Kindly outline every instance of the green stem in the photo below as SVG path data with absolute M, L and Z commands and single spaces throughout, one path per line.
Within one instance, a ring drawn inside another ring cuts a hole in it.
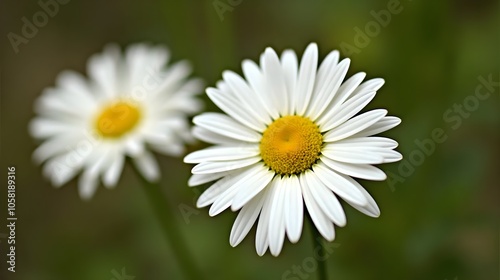
M 150 204 L 153 209 L 163 231 L 164 237 L 168 244 L 171 248 L 177 259 L 180 267 L 187 279 L 198 280 L 204 278 L 190 253 L 179 227 L 177 227 L 177 220 L 170 205 L 168 200 L 162 191 L 159 183 L 153 183 L 146 180 L 137 169 L 134 164 L 131 164 L 138 177 L 139 177 L 143 184 L 143 188 Z
M 325 249 L 323 245 L 323 238 L 316 228 L 310 217 L 309 218 L 311 231 L 312 231 L 312 239 L 313 253 L 319 246 L 319 249 L 317 253 L 317 255 L 321 256 L 325 256 Z M 317 259 L 318 267 L 318 279 L 321 280 L 327 280 L 328 276 L 326 264 L 326 258 L 319 258 Z

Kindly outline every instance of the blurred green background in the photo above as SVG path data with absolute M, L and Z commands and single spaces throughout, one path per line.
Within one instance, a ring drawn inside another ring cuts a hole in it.
M 123 45 L 145 41 L 168 45 L 175 61 L 183 59 L 191 60 L 195 75 L 203 77 L 208 86 L 213 86 L 226 68 L 241 73 L 240 62 L 245 58 L 256 60 L 265 47 L 271 46 L 279 52 L 291 47 L 301 54 L 308 43 L 314 41 L 319 44 L 321 58 L 334 49 L 340 49 L 341 55 L 352 59 L 349 75 L 361 71 L 368 72 L 368 78 L 383 77 L 387 81 L 369 108 L 386 108 L 404 121 L 400 126 L 384 134 L 397 140 L 407 165 L 404 171 L 399 163 L 383 165 L 382 169 L 400 177 L 398 182 L 361 182 L 379 203 L 382 213 L 379 219 L 368 218 L 345 204 L 348 220 L 347 227 L 337 228 L 336 247 L 327 261 L 331 279 L 500 279 L 499 183 L 500 149 L 500 87 L 496 85 L 487 99 L 469 104 L 463 116 L 454 111 L 450 116 L 459 117 L 461 124 L 444 119 L 443 114 L 457 104 L 472 100 L 481 77 L 498 82 L 500 78 L 499 59 L 499 1 L 393 1 L 267 1 L 261 0 L 157 1 L 151 0 L 71 1 L 59 5 L 59 11 L 15 52 L 7 36 L 9 32 L 21 34 L 23 16 L 29 18 L 42 9 L 37 1 L 1 1 L 2 34 L 1 109 L 1 220 L 6 221 L 6 167 L 14 165 L 17 169 L 17 273 L 6 271 L 6 239 L 0 239 L 1 264 L 0 279 L 73 280 L 117 279 L 113 273 L 123 271 L 140 279 L 182 279 L 182 274 L 153 214 L 139 181 L 127 166 L 117 188 L 110 190 L 100 187 L 92 201 L 84 202 L 78 197 L 75 180 L 60 189 L 53 188 L 41 174 L 41 168 L 32 162 L 31 154 L 37 144 L 27 133 L 27 124 L 33 116 L 32 103 L 44 88 L 53 85 L 56 75 L 64 69 L 73 69 L 85 73 L 86 61 L 91 54 L 101 51 L 105 43 L 114 42 Z M 287 241 L 279 258 L 270 256 L 258 257 L 254 247 L 254 229 L 240 246 L 233 248 L 229 245 L 229 233 L 236 214 L 228 211 L 214 218 L 209 218 L 207 209 L 199 209 L 185 221 L 178 207 L 194 210 L 194 202 L 202 188 L 192 189 L 185 186 L 191 169 L 178 159 L 158 156 L 162 170 L 162 187 L 178 218 L 172 221 L 180 228 L 192 252 L 208 279 L 279 279 L 295 265 L 300 266 L 312 255 L 310 231 L 306 227 L 299 243 L 293 246 Z M 447 137 L 444 143 L 436 144 L 435 151 L 418 163 L 416 139 L 430 138 L 435 128 L 443 129 Z M 377 13 L 397 9 L 383 25 L 376 21 Z M 364 43 L 359 37 L 357 27 L 367 36 Z M 208 110 L 217 110 L 204 95 Z M 306 279 L 316 279 L 316 272 L 311 270 Z M 6 226 L 0 226 L 0 233 L 6 233 Z

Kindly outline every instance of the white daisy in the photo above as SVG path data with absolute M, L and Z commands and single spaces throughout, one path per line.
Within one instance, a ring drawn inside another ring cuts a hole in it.
M 195 117 L 193 132 L 196 138 L 216 145 L 185 156 L 184 162 L 197 164 L 192 170 L 189 186 L 194 186 L 217 180 L 198 198 L 197 207 L 211 206 L 208 214 L 215 216 L 229 207 L 234 211 L 240 210 L 230 234 L 230 244 L 235 247 L 242 241 L 258 218 L 256 237 L 256 252 L 262 256 L 269 248 L 272 255 L 277 256 L 281 251 L 286 234 L 293 244 L 300 239 L 304 216 L 303 201 L 316 227 L 323 237 L 331 242 L 335 238 L 334 225 L 345 226 L 346 217 L 337 197 L 341 198 L 358 210 L 367 215 L 377 217 L 380 213 L 377 204 L 364 188 L 351 177 L 373 180 L 386 180 L 386 173 L 371 165 L 397 161 L 403 157 L 393 149 L 397 147 L 397 141 L 372 135 L 391 129 L 400 123 L 399 117 L 386 116 L 387 110 L 379 109 L 358 114 L 374 97 L 376 92 L 384 83 L 383 79 L 373 79 L 362 83 L 366 73 L 357 73 L 342 83 L 349 67 L 350 59 L 339 60 L 339 51 L 330 52 L 317 70 L 319 52 L 315 43 L 308 45 L 299 65 L 295 52 L 288 50 L 284 51 L 280 59 L 273 49 L 267 48 L 260 58 L 260 66 L 249 60 L 243 61 L 242 66 L 245 79 L 230 71 L 225 71 L 216 88 L 209 88 L 205 91 L 212 101 L 226 113 L 204 113 Z
M 96 54 L 89 59 L 87 67 L 89 80 L 74 71 L 65 71 L 58 76 L 55 87 L 46 89 L 35 103 L 35 110 L 38 115 L 30 122 L 30 132 L 32 136 L 43 141 L 32 155 L 37 162 L 45 162 L 44 173 L 55 186 L 61 186 L 82 171 L 77 185 L 81 198 L 88 199 L 93 195 L 101 177 L 104 185 L 109 188 L 116 185 L 123 168 L 125 157 L 129 156 L 146 179 L 150 181 L 158 180 L 160 173 L 157 163 L 150 150 L 164 154 L 178 156 L 184 152 L 184 142 L 191 140 L 187 115 L 199 112 L 202 103 L 194 97 L 202 90 L 202 82 L 197 79 L 186 79 L 191 70 L 187 62 L 180 62 L 166 68 L 170 55 L 165 47 L 136 44 L 127 48 L 123 56 L 117 45 L 108 45 L 101 54 Z

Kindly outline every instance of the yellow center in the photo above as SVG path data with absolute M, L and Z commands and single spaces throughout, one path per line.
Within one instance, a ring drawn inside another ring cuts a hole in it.
M 300 173 L 310 168 L 319 158 L 323 141 L 323 137 L 317 125 L 307 118 L 299 116 L 286 116 L 276 120 L 264 131 L 260 145 L 261 156 L 265 164 L 278 174 L 287 175 Z
M 117 138 L 123 135 L 133 129 L 137 124 L 140 119 L 141 115 L 138 107 L 133 104 L 127 102 L 119 101 L 121 102 L 114 103 L 104 108 L 98 117 L 96 121 L 96 127 L 99 134 L 104 137 L 109 138 Z

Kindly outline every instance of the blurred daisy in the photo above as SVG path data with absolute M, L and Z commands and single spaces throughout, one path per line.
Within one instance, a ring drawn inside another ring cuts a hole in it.
M 93 195 L 101 178 L 105 187 L 112 187 L 116 185 L 121 173 L 126 155 L 131 157 L 137 168 L 148 181 L 156 181 L 160 175 L 158 164 L 149 150 L 168 155 L 179 156 L 184 152 L 184 142 L 192 140 L 189 131 L 189 124 L 185 116 L 198 112 L 202 105 L 194 96 L 202 90 L 201 80 L 187 78 L 191 70 L 186 62 L 180 62 L 166 68 L 170 53 L 165 47 L 136 44 L 127 48 L 123 56 L 117 45 L 108 45 L 102 53 L 91 56 L 87 66 L 89 80 L 74 71 L 61 72 L 56 81 L 56 87 L 45 89 L 35 104 L 35 110 L 38 114 L 30 124 L 31 136 L 44 141 L 32 155 L 37 162 L 45 162 L 43 171 L 55 186 L 62 186 L 82 170 L 77 187 L 81 197 L 87 199 Z
M 376 217 L 380 214 L 378 206 L 368 193 L 353 177 L 371 180 L 386 180 L 384 172 L 371 165 L 398 161 L 403 157 L 393 149 L 397 147 L 397 141 L 372 135 L 391 129 L 400 123 L 400 118 L 388 116 L 386 110 L 378 109 L 358 114 L 374 97 L 377 91 L 384 83 L 384 79 L 373 79 L 362 83 L 366 73 L 357 73 L 343 83 L 351 60 L 345 59 L 340 62 L 338 50 L 329 53 L 318 69 L 318 46 L 313 43 L 307 47 L 299 65 L 294 51 L 286 50 L 279 58 L 273 49 L 267 48 L 260 58 L 260 66 L 246 59 L 242 64 L 245 79 L 230 71 L 226 71 L 216 88 L 208 88 L 206 92 L 212 101 L 226 113 L 204 113 L 194 118 L 195 125 L 193 132 L 196 137 L 215 146 L 191 153 L 184 158 L 185 163 L 195 163 L 189 185 L 194 186 L 217 180 L 198 198 L 197 207 L 211 206 L 208 214 L 215 216 L 229 207 L 234 211 L 240 210 L 230 234 L 230 245 L 235 246 L 241 242 L 258 219 L 256 235 L 256 251 L 261 256 L 269 249 L 271 254 L 277 256 L 283 247 L 285 234 L 293 244 L 299 240 L 302 233 L 304 204 L 317 229 L 325 239 L 331 241 L 335 238 L 334 225 L 345 226 L 346 218 L 338 196 L 366 215 Z

